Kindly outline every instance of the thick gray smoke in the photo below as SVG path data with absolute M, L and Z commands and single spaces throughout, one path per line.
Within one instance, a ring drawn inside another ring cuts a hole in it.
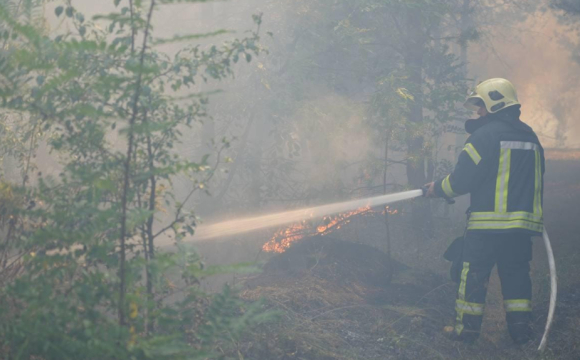
M 481 81 L 490 77 L 504 77 L 510 79 L 518 89 L 519 100 L 522 104 L 522 119 L 533 127 L 540 135 L 545 147 L 570 148 L 580 147 L 580 124 L 577 120 L 578 112 L 577 100 L 580 96 L 580 63 L 572 54 L 578 43 L 578 36 L 560 23 L 552 12 L 538 12 L 524 22 L 492 31 L 493 48 L 487 44 L 474 44 L 470 53 L 470 73 Z

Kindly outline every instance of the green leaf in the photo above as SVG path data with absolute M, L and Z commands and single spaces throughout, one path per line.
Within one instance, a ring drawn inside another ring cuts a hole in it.
M 66 16 L 70 18 L 72 18 L 74 13 L 74 11 L 73 7 L 70 7 L 70 6 L 66 8 Z
M 81 26 L 79 29 L 79 34 L 83 37 L 85 36 L 86 32 L 86 28 L 85 26 Z
M 248 63 L 251 62 L 252 58 L 251 54 L 247 53 L 246 56 L 246 60 Z
M 114 4 L 116 8 L 120 3 L 120 0 L 114 0 Z
M 55 8 L 55 13 L 58 18 L 63 12 L 64 10 L 64 7 L 63 6 L 59 6 Z
M 115 190 L 115 185 L 112 180 L 108 179 L 96 179 L 94 183 L 95 187 L 102 190 L 107 190 L 111 191 Z
M 141 225 L 147 221 L 150 216 L 154 216 L 155 210 L 150 211 L 146 209 L 133 209 L 127 213 L 127 229 L 130 231 L 134 230 L 137 226 Z

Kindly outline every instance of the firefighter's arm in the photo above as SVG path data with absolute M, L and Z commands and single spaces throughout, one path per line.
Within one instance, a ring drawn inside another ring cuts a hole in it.
M 460 155 L 457 163 L 453 172 L 434 184 L 434 191 L 437 196 L 451 198 L 466 194 L 472 191 L 478 184 L 485 173 L 486 158 L 489 158 L 490 147 L 489 143 L 483 137 L 472 136 L 467 141 Z

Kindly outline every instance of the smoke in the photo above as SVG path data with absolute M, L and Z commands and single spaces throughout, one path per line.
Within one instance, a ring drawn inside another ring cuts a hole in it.
M 504 26 L 492 29 L 487 39 L 475 45 L 470 53 L 470 73 L 479 81 L 494 77 L 503 77 L 512 81 L 518 90 L 519 99 L 522 104 L 522 120 L 535 129 L 545 147 L 580 147 L 580 124 L 576 120 L 577 112 L 577 100 L 580 96 L 580 63 L 572 56 L 578 45 L 578 35 L 560 23 L 553 12 L 539 12 L 531 16 L 523 23 Z
M 305 173 L 309 182 L 316 187 L 326 188 L 330 179 L 341 179 L 344 184 L 349 182 L 348 176 L 355 176 L 356 164 L 364 160 L 371 147 L 370 133 L 365 123 L 365 107 L 345 97 L 334 94 L 329 94 L 304 103 L 292 117 L 293 134 L 303 146 L 302 159 Z

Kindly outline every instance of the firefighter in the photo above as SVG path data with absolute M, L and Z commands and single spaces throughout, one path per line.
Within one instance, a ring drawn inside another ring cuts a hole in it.
M 466 142 L 453 172 L 439 181 L 428 184 L 427 196 L 451 198 L 469 193 L 471 198 L 467 228 L 463 242 L 461 258 L 462 264 L 456 301 L 456 322 L 454 330 L 454 339 L 470 343 L 479 337 L 485 304 L 487 286 L 493 266 L 497 264 L 509 333 L 516 343 L 523 344 L 532 339 L 531 323 L 532 319 L 530 265 L 532 257 L 532 236 L 541 236 L 543 229 L 543 176 L 545 167 L 544 152 L 539 140 L 532 128 L 520 120 L 520 108 L 515 87 L 507 79 L 495 78 L 480 83 L 468 97 L 464 105 L 469 109 L 476 110 L 480 118 L 466 121 L 465 128 L 470 135 Z

